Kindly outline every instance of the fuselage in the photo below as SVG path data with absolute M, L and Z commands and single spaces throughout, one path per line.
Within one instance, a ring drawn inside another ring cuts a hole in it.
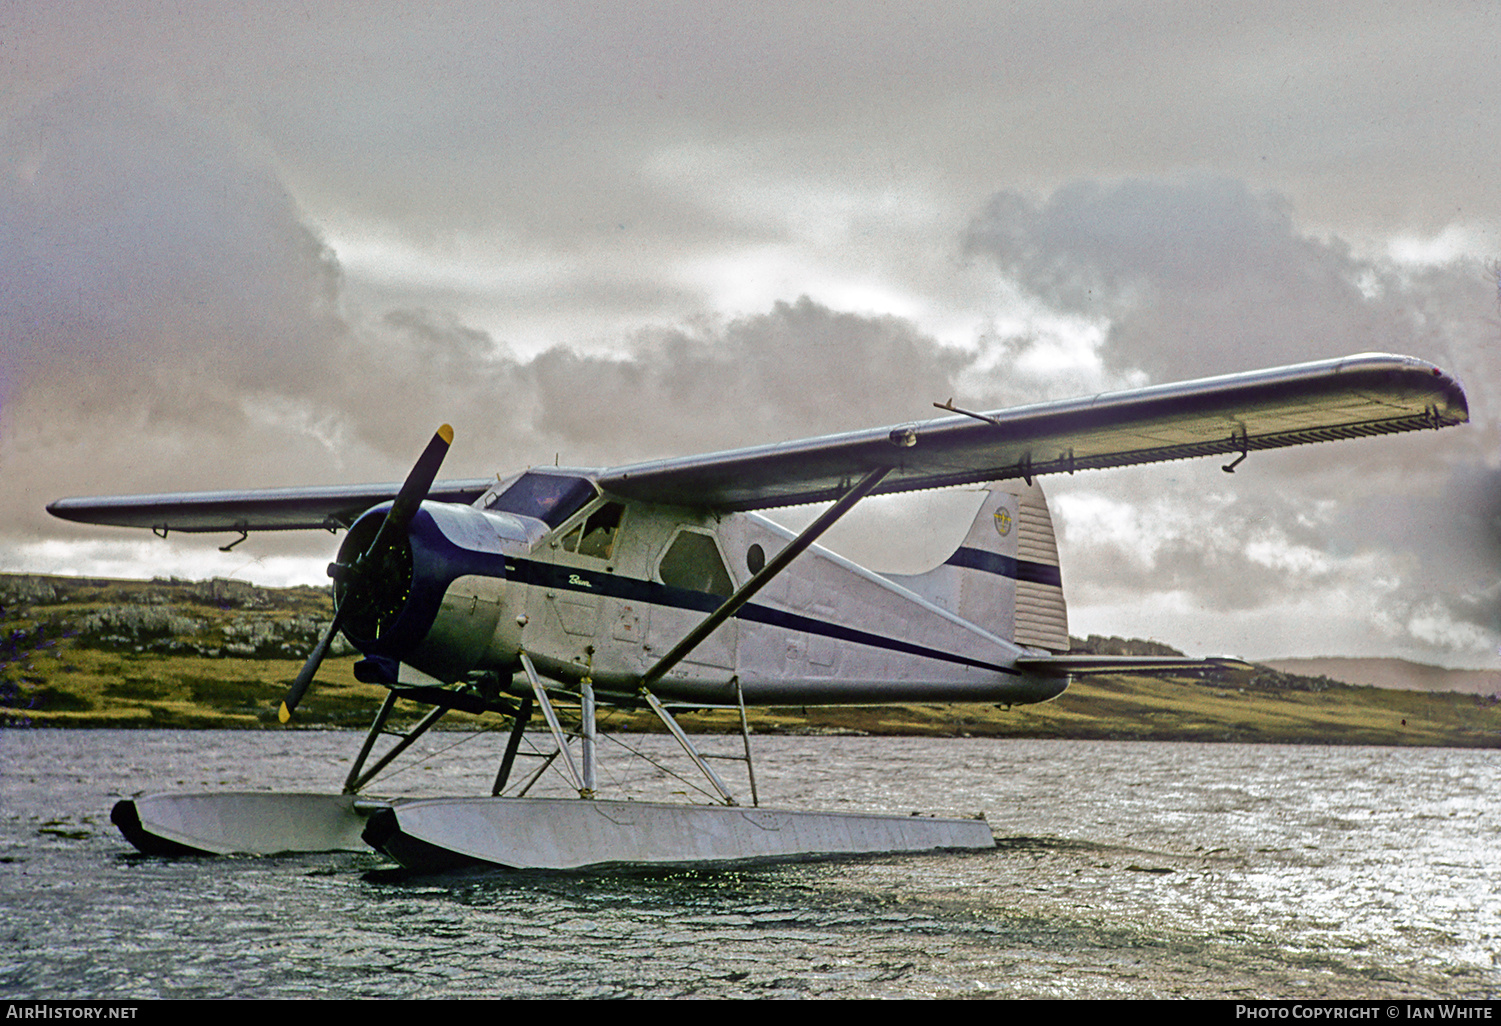
M 589 676 L 597 692 L 629 695 L 661 656 L 792 540 L 793 533 L 754 513 L 711 515 L 694 509 L 621 501 L 602 493 L 585 475 L 548 468 L 503 481 L 470 507 L 426 501 L 411 527 L 409 580 L 395 583 L 368 616 L 351 618 L 345 632 L 368 657 L 407 664 L 444 682 L 494 673 L 508 684 L 524 649 L 543 674 L 567 683 Z M 907 588 L 816 545 L 804 552 L 652 687 L 659 696 L 690 702 L 733 704 L 737 686 L 749 704 L 832 704 L 927 701 L 1038 702 L 1062 692 L 1063 679 L 1025 675 L 1014 666 L 1024 649 L 928 601 Z M 353 527 L 345 548 L 357 547 L 384 510 L 378 506 Z

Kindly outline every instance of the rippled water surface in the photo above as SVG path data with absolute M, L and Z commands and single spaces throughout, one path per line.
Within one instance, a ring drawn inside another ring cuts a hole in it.
M 378 855 L 341 854 L 257 859 L 172 859 L 137 856 L 107 821 L 114 800 L 141 790 L 258 788 L 337 791 L 359 736 L 334 732 L 0 731 L 0 994 L 9 997 L 371 997 L 636 996 L 1495 997 L 1501 994 L 1501 848 L 1497 753 L 1432 749 L 861 738 L 757 738 L 757 774 L 763 804 L 847 811 L 985 813 L 999 841 L 994 852 L 877 858 L 665 874 L 404 876 Z M 388 781 L 394 793 L 485 793 L 500 741 L 485 736 Z M 602 781 L 653 798 L 674 787 L 620 749 L 605 748 Z M 666 752 L 661 738 L 626 739 L 653 752 Z M 433 749 L 460 740 L 439 734 Z

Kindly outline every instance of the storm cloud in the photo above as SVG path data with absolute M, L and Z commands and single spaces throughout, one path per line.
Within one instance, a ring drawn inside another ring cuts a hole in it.
M 1297 229 L 1288 200 L 1225 178 L 1070 182 L 1039 201 L 1008 191 L 994 196 L 967 230 L 966 249 L 1051 306 L 1101 320 L 1098 358 L 1117 372 L 1139 371 L 1152 381 L 1169 380 L 1190 365 L 1206 375 L 1374 350 L 1422 355 L 1459 375 L 1468 388 L 1473 422 L 1461 431 L 1393 440 L 1378 453 L 1353 446 L 1324 446 L 1247 462 L 1233 479 L 1216 480 L 1199 469 L 1163 470 L 1065 486 L 1074 514 L 1070 538 L 1087 595 L 1166 594 L 1209 615 L 1234 615 L 1300 596 L 1386 593 L 1384 618 L 1392 622 L 1443 620 L 1480 652 L 1501 625 L 1495 586 L 1501 576 L 1495 513 L 1501 498 L 1496 466 L 1494 283 L 1479 260 L 1409 268 L 1387 257 L 1359 257 L 1339 238 L 1315 238 Z M 1117 531 L 1101 518 L 1128 517 L 1134 527 Z
M 1075 628 L 1251 654 L 1404 654 L 1471 665 L 1496 663 L 1501 365 L 1495 270 L 1501 215 L 1488 175 L 1501 75 L 1491 8 L 1324 15 L 1300 5 L 1204 10 L 1169 4 L 1124 15 L 1087 4 L 802 8 L 662 4 L 457 6 L 164 11 L 128 2 L 105 10 L 22 4 L 1 28 L 14 56 L 0 76 L 0 558 L 7 569 L 101 573 L 232 573 L 267 581 L 316 579 L 330 546 L 327 537 L 258 536 L 224 556 L 213 539 L 155 539 L 58 523 L 43 508 L 60 495 L 398 479 L 438 422 L 458 431 L 444 474 L 476 477 L 535 463 L 605 465 L 925 418 L 939 399 L 978 409 L 1375 349 L 1424 356 L 1461 378 L 1473 418 L 1461 429 L 1255 455 L 1229 476 L 1210 460 L 1050 480 Z M 900 548 L 940 553 L 933 495 L 872 504 L 837 539 L 860 558 L 891 567 Z

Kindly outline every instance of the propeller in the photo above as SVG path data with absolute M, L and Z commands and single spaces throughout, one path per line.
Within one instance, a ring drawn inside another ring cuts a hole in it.
M 286 694 L 278 711 L 279 721 L 285 725 L 308 690 L 335 637 L 342 628 L 348 615 L 371 601 L 373 583 L 392 548 L 405 540 L 408 529 L 437 476 L 453 438 L 452 428 L 445 423 L 437 431 L 407 477 L 369 546 L 350 563 L 334 563 L 329 566 L 330 575 L 344 585 L 344 591 L 334 617 Z

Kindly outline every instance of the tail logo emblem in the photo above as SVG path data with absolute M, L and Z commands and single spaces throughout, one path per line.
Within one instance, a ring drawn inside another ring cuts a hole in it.
M 1009 509 L 1001 508 L 994 515 L 994 519 L 997 531 L 1003 537 L 1008 535 L 1012 527 L 1012 517 Z

